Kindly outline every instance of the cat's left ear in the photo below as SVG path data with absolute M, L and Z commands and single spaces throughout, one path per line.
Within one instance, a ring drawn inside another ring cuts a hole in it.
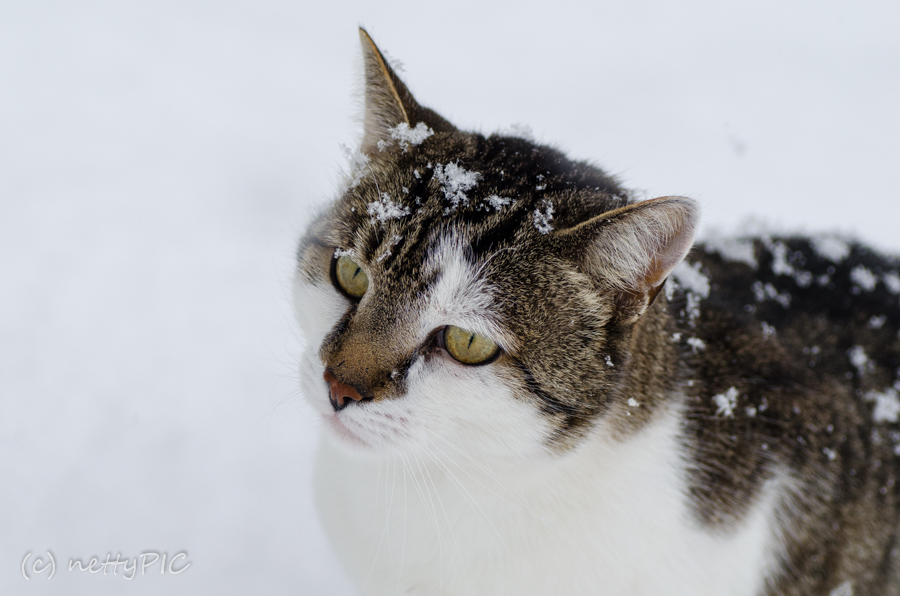
M 652 302 L 672 271 L 685 257 L 691 248 L 700 216 L 700 208 L 696 201 L 683 197 L 665 197 L 637 203 L 600 215 L 575 227 L 561 232 L 563 238 L 577 246 L 578 258 L 584 270 L 601 284 L 618 293 L 623 305 L 628 305 L 634 318 L 641 315 Z
M 420 121 L 435 132 L 451 132 L 457 130 L 454 126 L 435 112 L 418 104 L 406 86 L 395 73 L 366 31 L 360 27 L 359 32 L 363 52 L 365 83 L 365 103 L 364 136 L 362 146 L 363 153 L 373 153 L 379 151 L 378 142 L 382 141 L 388 143 L 392 142 L 391 131 L 403 123 L 414 129 Z

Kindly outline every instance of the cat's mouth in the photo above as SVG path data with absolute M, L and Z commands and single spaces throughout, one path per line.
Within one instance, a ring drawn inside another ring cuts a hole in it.
M 340 440 L 353 447 L 365 449 L 366 451 L 402 448 L 413 439 L 408 416 L 403 413 L 381 411 L 377 408 L 363 412 L 357 408 L 349 412 L 333 412 L 324 415 L 332 433 Z

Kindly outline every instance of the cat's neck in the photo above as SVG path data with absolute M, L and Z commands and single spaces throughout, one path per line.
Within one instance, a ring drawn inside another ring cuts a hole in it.
M 593 430 L 595 434 L 608 435 L 620 440 L 637 432 L 658 417 L 663 410 L 679 406 L 676 402 L 680 394 L 678 380 L 684 376 L 684 363 L 679 359 L 678 344 L 672 338 L 673 328 L 672 319 L 665 297 L 661 295 L 633 325 L 626 340 L 628 356 L 611 399 L 609 414 L 601 425 Z

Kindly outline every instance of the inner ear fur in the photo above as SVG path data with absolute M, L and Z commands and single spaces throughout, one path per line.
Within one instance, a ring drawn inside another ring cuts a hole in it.
M 452 124 L 432 110 L 418 104 L 406 86 L 396 74 L 365 29 L 359 28 L 359 34 L 363 52 L 365 87 L 365 104 L 364 133 L 362 149 L 365 153 L 373 153 L 378 151 L 378 141 L 391 142 L 391 130 L 400 124 L 405 123 L 413 129 L 421 121 L 435 132 L 451 132 L 457 130 Z
M 563 232 L 577 247 L 578 259 L 584 270 L 601 284 L 641 304 L 641 312 L 650 304 L 671 272 L 685 257 L 691 248 L 700 216 L 700 209 L 697 202 L 689 198 L 672 196 L 659 198 L 632 204 L 597 216 Z

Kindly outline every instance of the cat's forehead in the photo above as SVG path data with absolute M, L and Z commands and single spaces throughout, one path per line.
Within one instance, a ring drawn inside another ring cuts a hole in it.
M 436 134 L 420 146 L 404 151 L 390 151 L 373 155 L 352 177 L 353 183 L 336 203 L 332 216 L 334 227 L 344 248 L 356 250 L 358 256 L 376 264 L 379 269 L 390 269 L 396 262 L 423 263 L 428 253 L 452 233 L 469 247 L 477 258 L 513 244 L 525 246 L 544 244 L 553 231 L 573 226 L 596 215 L 622 206 L 629 200 L 614 181 L 589 165 L 570 161 L 556 150 L 514 137 L 484 136 L 468 133 Z

